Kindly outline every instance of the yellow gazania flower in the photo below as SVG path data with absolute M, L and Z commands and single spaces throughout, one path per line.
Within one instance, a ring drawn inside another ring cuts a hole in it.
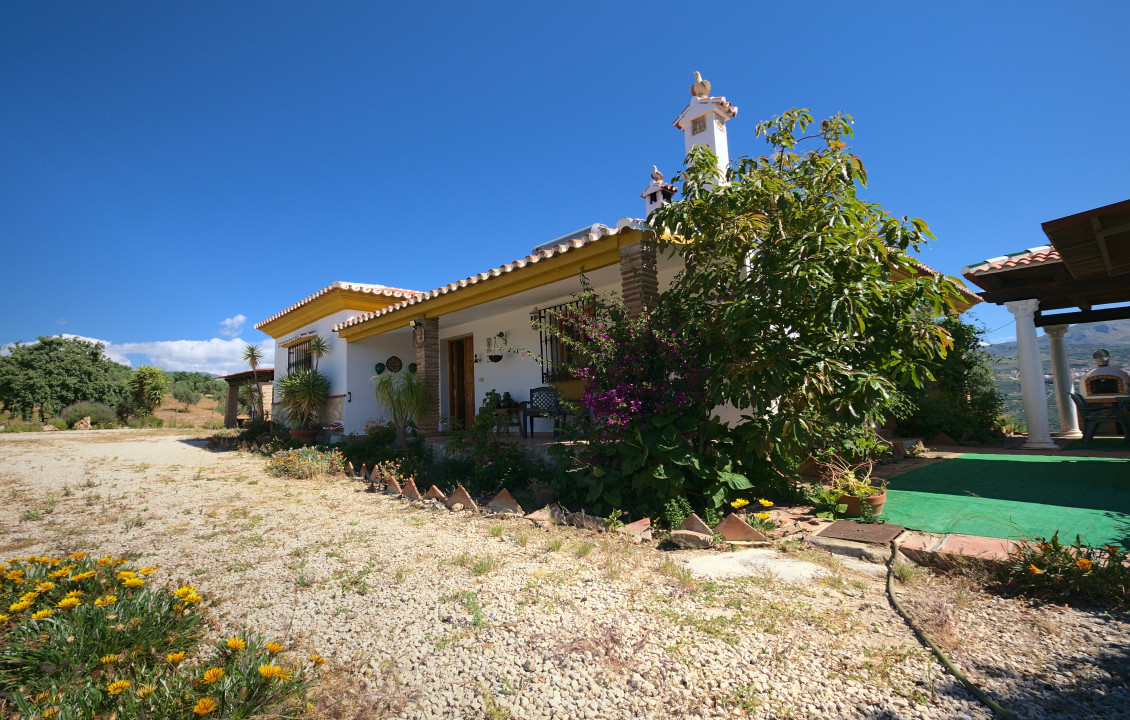
M 748 505 L 749 505 L 749 501 L 743 498 L 739 498 L 731 502 L 730 505 L 735 509 L 740 509 Z
M 141 568 L 138 572 L 138 574 L 143 575 L 148 575 L 154 573 L 157 569 L 157 567 L 151 566 Z
M 241 638 L 237 637 L 230 637 L 225 641 L 229 649 L 236 650 L 240 650 L 244 648 L 246 644 L 245 640 Z
M 48 581 L 44 581 L 37 585 L 36 590 L 40 592 L 46 592 L 52 590 L 54 587 L 54 583 Z
M 174 595 L 182 599 L 188 595 L 196 590 L 195 586 L 182 586 L 174 591 Z
M 44 720 L 49 720 L 59 713 L 59 708 L 48 708 L 43 711 L 41 715 Z
M 0 614 L 0 623 L 7 622 L 5 621 L 9 620 L 10 616 L 6 614 Z
M 154 692 L 156 688 L 154 684 L 144 684 L 146 685 L 139 686 L 136 691 L 137 696 L 144 699 Z
M 217 667 L 212 667 L 204 672 L 202 678 L 203 683 L 210 684 L 217 682 L 224 676 L 224 669 Z
M 178 603 L 173 606 L 173 608 L 174 612 L 179 613 L 183 612 L 186 606 L 182 603 Z
M 60 579 L 64 577 L 68 576 L 73 568 L 73 566 L 65 566 L 53 572 L 48 574 L 48 577 L 55 579 Z
M 108 654 L 101 657 L 100 660 L 101 664 L 106 665 L 110 665 L 118 661 L 119 656 L 115 654 Z
M 181 652 L 171 653 L 166 655 L 166 661 L 171 664 L 175 666 L 182 662 L 185 658 L 186 654 L 184 651 L 179 651 Z
M 193 708 L 193 712 L 202 716 L 206 715 L 214 711 L 217 706 L 217 702 L 213 699 L 209 697 L 204 697 L 199 700 Z
M 190 605 L 198 603 L 204 599 L 199 595 L 193 592 L 185 596 L 183 599 L 185 605 Z
M 259 666 L 258 670 L 261 676 L 267 679 L 275 679 L 284 680 L 289 679 L 290 675 L 289 671 L 285 668 L 272 663 Z
M 106 595 L 101 597 L 100 597 L 94 601 L 94 604 L 99 607 L 105 607 L 117 601 L 116 596 L 112 595 Z
M 100 558 L 96 561 L 99 566 L 105 566 L 113 562 L 112 556 L 107 556 Z
M 762 520 L 769 520 L 771 516 L 771 514 L 766 512 L 756 513 L 756 517 Z
M 1030 564 L 1027 569 L 1030 574 L 1037 575 L 1042 574 L 1045 572 L 1033 564 Z
M 114 564 L 118 565 L 122 565 L 127 564 L 128 560 L 124 558 L 118 558 L 113 561 Z
M 1081 569 L 1085 571 L 1091 570 L 1093 563 L 1092 561 L 1086 558 L 1081 558 L 1075 561 L 1075 565 Z
M 40 595 L 40 593 L 36 591 L 31 591 L 33 592 L 26 593 L 20 597 L 20 601 L 27 601 L 34 602 Z
M 121 571 L 117 573 L 117 577 L 122 580 L 126 580 L 137 577 L 135 572 L 129 571 Z
M 22 600 L 9 606 L 9 611 L 17 613 L 29 608 L 35 603 L 30 600 Z
M 774 503 L 773 502 L 766 499 L 759 499 L 759 503 L 764 507 L 772 507 Z
M 320 655 L 316 653 L 310 655 L 309 660 L 317 666 L 324 665 L 327 661 Z
M 81 600 L 76 597 L 67 597 L 57 603 L 56 607 L 64 610 L 71 609 L 80 605 L 81 605 Z
M 274 641 L 266 643 L 265 648 L 267 651 L 273 654 L 278 653 L 283 651 L 284 647 L 280 644 Z
M 107 692 L 112 695 L 116 695 L 120 694 L 131 687 L 131 682 L 127 680 L 119 680 L 110 684 L 107 689 Z
M 22 579 L 25 571 L 17 569 L 16 570 L 12 570 L 7 573 L 6 576 L 7 579 L 12 580 Z
M 34 701 L 37 703 L 41 703 L 47 701 L 50 697 L 50 693 L 45 691 L 46 692 L 41 692 L 35 696 Z
M 75 560 L 80 560 L 86 557 L 87 553 L 79 551 L 72 553 L 68 556 L 68 559 Z
M 128 588 L 134 588 L 142 586 L 146 583 L 142 578 L 133 577 L 123 581 L 123 585 Z
M 35 612 L 31 617 L 32 620 L 40 620 L 49 617 L 53 614 L 53 610 L 49 609 L 45 609 Z
M 85 594 L 84 591 L 78 590 L 72 590 L 65 595 L 64 598 L 80 597 Z
M 95 576 L 96 572 L 92 570 L 80 574 L 71 576 L 70 579 L 72 581 L 81 581 L 89 579 Z

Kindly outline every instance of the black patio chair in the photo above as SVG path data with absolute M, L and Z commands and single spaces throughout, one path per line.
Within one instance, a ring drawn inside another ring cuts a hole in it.
M 1112 406 L 1101 406 L 1090 404 L 1079 393 L 1071 393 L 1070 397 L 1081 414 L 1084 426 L 1083 437 L 1082 441 L 1084 445 L 1090 442 L 1099 426 L 1106 423 L 1116 423 L 1120 426 L 1125 437 L 1130 441 L 1130 421 L 1122 411 L 1120 405 Z
M 530 399 L 524 411 L 524 421 L 529 424 L 527 437 L 533 437 L 534 418 L 549 418 L 554 420 L 553 436 L 556 437 L 566 415 L 562 407 L 560 396 L 556 389 L 550 386 L 544 386 L 530 390 Z

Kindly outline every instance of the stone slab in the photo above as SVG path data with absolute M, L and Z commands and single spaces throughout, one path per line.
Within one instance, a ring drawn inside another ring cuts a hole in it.
M 683 530 L 710 535 L 712 531 L 711 528 L 694 513 L 692 513 L 675 529 Z
M 922 564 L 926 562 L 928 556 L 934 555 L 944 540 L 944 536 L 937 536 L 909 531 L 899 538 L 899 548 L 902 553 L 915 562 Z
M 437 486 L 433 484 L 424 495 L 424 499 L 433 499 L 446 503 L 446 497 L 443 492 L 439 490 Z
M 669 538 L 672 543 L 682 548 L 687 548 L 704 549 L 712 547 L 713 542 L 711 534 L 696 532 L 691 530 L 679 529 L 671 531 Z
M 448 508 L 453 508 L 454 505 L 461 505 L 463 510 L 469 510 L 474 513 L 478 513 L 478 507 L 464 487 L 460 485 L 445 502 Z
M 500 513 L 524 515 L 524 511 L 505 487 L 504 489 L 491 499 L 487 506 L 490 510 Z
M 836 521 L 819 531 L 818 536 L 824 538 L 831 538 L 883 545 L 887 545 L 904 531 L 904 527 L 892 524 L 864 523 L 842 519 Z
M 817 564 L 788 557 L 776 550 L 766 549 L 751 549 L 736 552 L 705 555 L 694 558 L 686 562 L 686 569 L 697 577 L 713 580 L 740 577 L 760 576 L 788 582 L 794 582 L 831 577 L 831 572 Z
M 886 563 L 890 556 L 889 548 L 874 544 L 857 542 L 833 538 L 825 538 L 813 533 L 808 538 L 808 543 L 832 553 L 860 559 L 875 563 Z
M 652 540 L 652 524 L 650 518 L 644 518 L 618 528 L 618 532 L 622 533 L 629 536 L 636 542 Z
M 552 524 L 560 525 L 565 523 L 566 518 L 565 513 L 558 505 L 552 503 L 524 517 L 540 526 Z
M 751 526 L 741 517 L 731 512 L 714 530 L 725 540 L 735 542 L 761 542 L 769 540 L 764 534 Z
M 422 498 L 413 478 L 409 478 L 404 484 L 402 488 L 402 494 L 411 500 L 421 500 Z
M 959 534 L 948 534 L 937 549 L 935 554 L 954 556 L 958 555 L 982 560 L 997 561 L 1007 560 L 1014 545 L 1012 541 L 1005 539 Z

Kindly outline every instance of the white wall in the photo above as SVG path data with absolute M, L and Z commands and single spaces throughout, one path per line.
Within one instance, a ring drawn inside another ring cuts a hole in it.
M 288 348 L 279 345 L 308 332 L 314 332 L 329 342 L 332 351 L 318 362 L 318 368 L 330 381 L 330 397 L 347 393 L 346 360 L 346 342 L 331 330 L 335 324 L 345 321 L 359 313 L 352 311 L 340 311 L 309 324 L 293 332 L 276 339 L 274 361 L 275 403 L 278 399 L 277 384 L 288 372 Z M 284 422 L 284 413 L 280 412 L 279 420 Z
M 362 339 L 347 345 L 348 364 L 346 373 L 348 389 L 351 395 L 345 405 L 345 430 L 347 434 L 362 434 L 366 423 L 370 420 L 383 423 L 388 421 L 386 414 L 375 398 L 374 367 L 376 363 L 386 363 L 390 356 L 398 356 L 404 365 L 401 373 L 407 372 L 408 365 L 417 361 L 409 329 L 401 329 L 374 337 Z

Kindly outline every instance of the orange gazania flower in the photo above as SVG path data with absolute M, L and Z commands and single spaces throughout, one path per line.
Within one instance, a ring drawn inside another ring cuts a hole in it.
M 1042 574 L 1045 572 L 1033 564 L 1030 564 L 1027 569 L 1030 574 L 1037 575 Z
M 217 667 L 212 667 L 205 671 L 202 676 L 202 681 L 206 684 L 211 684 L 220 680 L 224 674 L 224 669 Z
M 280 644 L 274 641 L 266 643 L 265 648 L 267 651 L 273 654 L 278 653 L 283 651 L 284 647 Z
M 217 706 L 217 701 L 209 697 L 204 697 L 197 702 L 193 708 L 193 712 L 202 716 L 206 715 L 214 711 Z
M 1086 558 L 1081 558 L 1075 561 L 1075 565 L 1081 569 L 1085 571 L 1089 571 L 1092 567 L 1093 564 L 1091 560 Z

